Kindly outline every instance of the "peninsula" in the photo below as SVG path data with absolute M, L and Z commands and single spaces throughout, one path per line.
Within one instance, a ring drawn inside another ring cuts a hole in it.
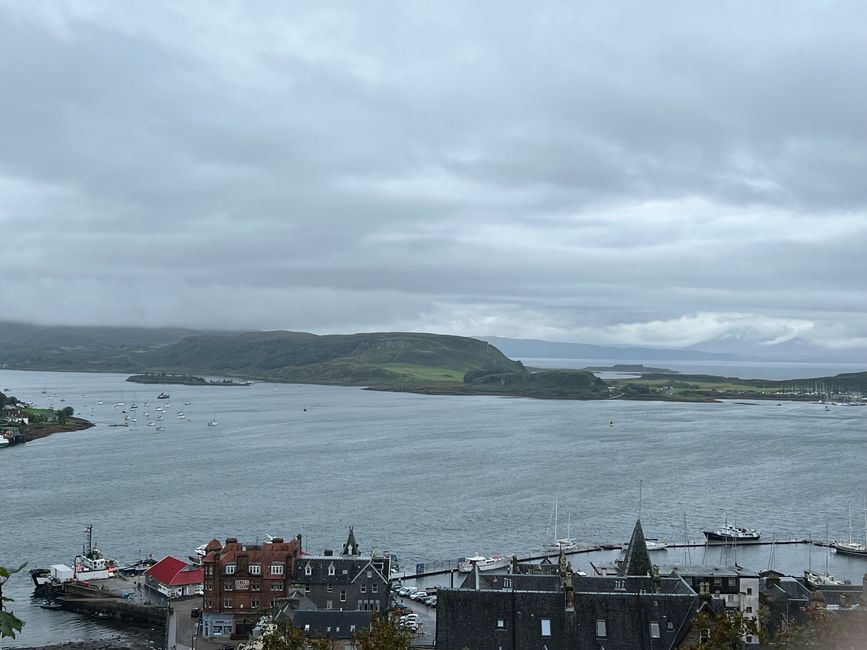
M 182 330 L 84 327 L 48 327 L 0 322 L 0 366 L 12 369 L 133 373 L 129 381 L 148 384 L 173 383 L 188 385 L 235 386 L 254 381 L 354 386 L 375 390 L 450 395 L 487 395 L 579 400 L 613 399 L 702 402 L 733 399 L 860 401 L 867 392 L 867 373 L 851 373 L 838 376 L 779 381 L 678 373 L 641 364 L 622 364 L 578 370 L 527 368 L 521 362 L 509 358 L 492 344 L 475 338 L 411 332 L 384 332 L 332 336 L 286 331 L 229 333 Z M 593 372 L 617 372 L 632 376 L 602 380 Z M 211 382 L 202 376 L 234 377 L 239 379 Z
M 72 407 L 66 407 L 59 410 L 38 408 L 19 400 L 14 396 L 0 392 L 0 439 L 0 448 L 43 438 L 55 433 L 83 430 L 95 425 L 90 421 L 74 416 L 74 411 Z

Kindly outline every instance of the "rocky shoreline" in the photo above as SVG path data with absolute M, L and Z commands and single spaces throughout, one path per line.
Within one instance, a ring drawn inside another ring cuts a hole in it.
M 59 433 L 84 430 L 95 426 L 93 422 L 76 417 L 69 417 L 67 421 L 63 424 L 59 424 L 33 425 L 29 426 L 26 432 L 26 441 L 31 441 L 46 437 L 55 433 Z
M 155 644 L 145 639 L 137 640 L 133 640 L 126 638 L 118 638 L 116 639 L 107 639 L 67 642 L 66 643 L 20 648 L 15 650 L 154 650 Z

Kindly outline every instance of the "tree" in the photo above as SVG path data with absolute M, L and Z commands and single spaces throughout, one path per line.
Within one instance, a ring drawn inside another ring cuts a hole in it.
M 262 635 L 262 650 L 331 650 L 331 642 L 326 638 L 320 638 L 308 639 L 301 630 L 290 622 L 286 622 L 280 627 L 276 624 L 272 624 L 269 630 Z
M 391 612 L 386 616 L 371 615 L 371 628 L 358 631 L 353 635 L 353 639 L 359 650 L 410 650 L 412 638 L 409 630 L 398 626 L 398 620 L 396 615 Z
M 26 565 L 26 563 L 14 569 L 9 569 L 0 565 L 0 638 L 5 637 L 15 638 L 16 632 L 20 632 L 25 623 L 9 612 L 5 611 L 5 602 L 12 602 L 13 599 L 2 596 L 2 588 L 12 575 L 23 569 Z
M 742 638 L 747 635 L 759 636 L 759 632 L 755 620 L 745 617 L 740 610 L 721 612 L 715 615 L 704 610 L 694 618 L 693 626 L 700 630 L 709 630 L 709 635 L 701 640 L 697 645 L 691 647 L 695 650 L 739 650 L 742 646 Z
M 775 639 L 775 646 L 792 650 L 799 650 L 810 648 L 836 649 L 862 647 L 867 629 L 867 619 L 862 612 L 848 610 L 848 615 L 829 611 L 821 604 L 814 603 L 804 609 L 802 618 L 797 623 L 793 623 Z
M 58 423 L 64 424 L 74 413 L 74 409 L 68 406 L 56 412 Z

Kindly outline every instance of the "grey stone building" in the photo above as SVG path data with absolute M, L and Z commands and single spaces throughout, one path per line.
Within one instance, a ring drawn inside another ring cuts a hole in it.
M 386 613 L 389 601 L 389 589 L 390 557 L 371 554 L 363 556 L 354 536 L 354 530 L 350 528 L 348 537 L 339 556 L 327 548 L 322 555 L 303 555 L 297 560 L 292 580 L 294 587 L 277 616 L 278 621 L 289 620 L 310 636 L 327 636 L 333 639 L 348 639 L 363 626 L 369 625 L 371 615 L 378 612 Z
M 556 571 L 545 573 L 520 571 L 507 575 L 487 575 L 474 570 L 459 589 L 439 589 L 437 608 L 437 650 L 523 650 L 530 647 L 545 650 L 562 650 L 574 648 L 604 648 L 608 650 L 675 648 L 690 631 L 692 618 L 708 604 L 679 576 L 661 576 L 652 569 L 640 525 L 637 525 L 621 568 L 621 576 L 576 576 L 562 553 Z

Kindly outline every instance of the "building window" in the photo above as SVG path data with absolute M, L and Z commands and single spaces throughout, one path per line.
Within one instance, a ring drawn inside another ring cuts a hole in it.
M 737 582 L 736 578 L 728 578 L 728 586 L 731 588 L 736 588 L 737 586 Z
M 753 643 L 753 639 L 752 635 L 747 635 L 746 640 L 747 643 L 749 644 Z
M 328 568 L 328 575 L 331 576 L 335 575 L 335 568 L 333 564 L 330 564 Z
M 342 572 L 343 575 L 348 575 L 348 569 L 343 569 Z
M 329 593 L 333 592 L 333 584 L 328 584 L 326 588 L 327 592 Z
M 326 609 L 330 610 L 333 609 L 333 601 L 329 599 L 329 600 L 326 601 Z
M 236 565 L 234 564 L 227 564 L 225 567 L 225 574 L 230 575 L 234 574 L 236 570 Z
M 346 591 L 345 589 L 341 589 L 340 592 L 340 602 L 346 602 Z
M 231 598 L 224 598 L 223 606 L 227 609 L 231 609 L 233 605 L 233 602 Z
M 711 632 L 710 628 L 701 628 L 699 635 L 699 641 L 704 644 L 710 640 L 710 632 Z
M 551 637 L 551 623 L 550 619 L 541 619 L 541 635 L 544 637 Z
M 378 593 L 378 584 L 374 583 L 371 585 L 371 589 L 372 593 Z
M 752 595 L 752 589 L 751 587 L 747 587 L 746 591 L 747 593 L 747 595 Z
M 753 609 L 752 610 L 752 606 L 747 606 L 746 609 L 746 613 L 752 613 Z
M 350 626 L 350 632 L 355 632 L 356 628 L 357 627 L 353 624 L 351 625 Z
M 372 571 L 369 571 L 369 569 L 366 573 L 366 577 L 369 579 L 372 578 Z
M 229 591 L 233 590 L 233 581 L 231 580 L 225 580 L 223 583 L 223 587 L 224 591 Z
M 504 627 L 504 620 L 502 619 L 498 619 L 497 622 L 497 628 L 499 629 L 503 629 Z
M 284 565 L 275 563 L 271 565 L 270 569 L 271 575 L 283 575 L 284 571 Z
M 366 588 L 366 584 L 362 583 L 360 586 L 360 592 L 362 593 L 366 593 L 367 589 Z
M 674 626 L 673 622 L 669 620 L 667 623 L 667 630 L 669 631 L 673 631 L 674 627 Z
M 271 591 L 283 591 L 284 587 L 284 585 L 283 581 L 273 581 L 271 584 Z
M 607 628 L 605 620 L 596 620 L 596 637 L 601 638 L 605 638 L 607 635 Z
M 213 607 L 213 601 L 209 599 L 209 600 L 206 601 L 205 606 L 209 609 Z
M 660 628 L 658 622 L 650 622 L 650 637 L 654 639 L 660 638 Z
M 259 564 L 251 564 L 249 568 L 249 573 L 252 575 L 261 575 L 261 565 Z
M 305 593 L 309 593 L 311 590 L 311 586 L 309 583 L 304 585 L 304 589 Z
M 305 567 L 305 575 L 308 576 L 312 575 L 312 568 L 310 564 L 307 564 Z
M 251 581 L 250 587 L 252 592 L 253 591 L 260 591 L 260 581 L 256 580 L 255 581 Z
M 205 582 L 205 590 L 209 591 L 213 590 L 213 581 L 209 580 Z
M 260 603 L 261 602 L 257 599 L 252 599 L 251 602 L 251 607 L 254 608 L 258 608 Z
M 717 577 L 716 576 L 713 580 L 713 586 L 715 587 L 719 587 L 722 585 L 722 581 L 721 578 Z

